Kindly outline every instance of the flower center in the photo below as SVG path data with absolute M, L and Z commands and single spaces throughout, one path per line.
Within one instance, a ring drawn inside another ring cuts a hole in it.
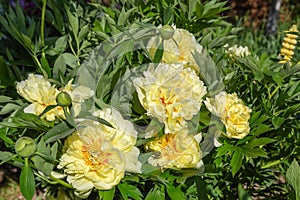
M 84 159 L 86 163 L 86 164 L 90 166 L 96 170 L 99 170 L 105 166 L 107 166 L 110 160 L 110 158 L 109 158 L 112 154 L 108 152 L 104 152 L 98 149 L 92 148 L 92 147 L 87 145 L 83 145 L 81 150 L 83 154 Z

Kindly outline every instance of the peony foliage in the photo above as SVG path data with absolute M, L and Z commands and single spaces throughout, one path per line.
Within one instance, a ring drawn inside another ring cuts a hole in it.
M 237 43 L 239 29 L 235 28 L 221 16 L 228 9 L 225 1 L 210 1 L 114 1 L 107 4 L 96 1 L 52 1 L 35 1 L 36 12 L 30 12 L 17 2 L 1 13 L 0 22 L 3 27 L 0 43 L 7 43 L 6 51 L 0 51 L 0 118 L 0 155 L 1 165 L 13 165 L 20 169 L 20 190 L 27 200 L 32 199 L 37 189 L 42 191 L 47 199 L 147 199 L 224 199 L 252 197 L 273 197 L 280 194 L 283 198 L 299 196 L 295 175 L 298 171 L 299 149 L 300 68 L 296 51 L 288 55 L 288 62 L 283 62 L 276 55 L 258 54 L 252 47 Z M 293 45 L 297 44 L 297 25 L 293 25 Z M 288 184 L 278 182 L 277 177 L 285 177 L 286 173 Z M 278 40 L 278 52 L 281 44 Z

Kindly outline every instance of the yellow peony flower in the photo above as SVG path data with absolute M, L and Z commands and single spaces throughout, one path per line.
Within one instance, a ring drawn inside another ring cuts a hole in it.
M 29 74 L 28 79 L 24 81 L 19 82 L 16 87 L 18 93 L 21 96 L 31 103 L 31 104 L 24 109 L 24 113 L 31 113 L 36 115 L 40 115 L 44 111 L 46 107 L 57 104 L 56 99 L 57 95 L 60 93 L 58 89 L 56 89 L 54 85 L 52 87 L 50 82 L 47 79 L 40 75 L 33 74 Z M 71 96 L 75 114 L 76 117 L 78 115 L 81 109 L 81 105 L 85 99 L 89 98 L 95 93 L 87 87 L 81 86 L 75 87 L 71 85 L 72 79 L 62 90 L 66 92 Z M 49 121 L 54 121 L 56 117 L 65 118 L 63 108 L 58 106 L 45 113 L 42 117 Z
M 199 74 L 200 69 L 193 56 L 196 51 L 200 53 L 203 51 L 203 47 L 196 41 L 195 37 L 191 33 L 184 29 L 176 29 L 176 27 L 169 27 L 170 30 L 167 32 L 173 31 L 172 37 L 164 38 L 163 47 L 164 50 L 161 62 L 169 64 L 184 64 L 184 66 L 193 69 Z M 153 37 L 148 43 L 147 48 L 151 57 L 154 58 L 155 53 L 159 45 L 162 41 L 162 37 Z M 161 28 L 163 32 L 166 32 L 166 26 Z
M 213 114 L 220 118 L 224 124 L 226 128 L 226 136 L 230 138 L 242 139 L 249 133 L 250 129 L 248 120 L 250 119 L 250 114 L 252 110 L 245 106 L 241 99 L 238 98 L 236 93 L 230 94 L 225 93 L 227 92 L 221 92 L 213 98 L 207 98 L 204 102 L 209 111 Z
M 161 137 L 150 142 L 145 145 L 145 149 L 148 151 L 154 151 L 153 155 L 147 160 L 151 165 L 156 166 L 163 168 L 175 168 L 179 169 L 184 168 L 200 168 L 202 164 L 202 153 L 200 149 L 199 143 L 201 139 L 200 134 L 194 136 L 188 133 L 187 129 L 185 129 L 180 132 L 173 134 L 166 134 Z
M 191 120 L 193 116 L 199 112 L 203 97 L 206 93 L 206 88 L 203 82 L 199 79 L 194 70 L 185 67 L 181 64 L 166 64 L 160 63 L 155 69 L 153 65 L 149 66 L 148 70 L 144 72 L 144 77 L 135 78 L 133 82 L 138 94 L 139 99 L 143 107 L 146 109 L 149 116 L 156 117 L 160 122 L 165 124 L 165 133 L 171 133 L 176 132 L 186 127 L 187 123 L 186 120 Z
M 135 145 L 137 132 L 133 129 L 133 125 L 121 118 L 112 119 L 116 116 L 121 116 L 117 111 L 110 109 L 106 109 L 96 113 L 96 116 L 108 116 L 107 121 L 111 121 L 117 123 L 125 124 L 128 126 L 121 129 L 114 126 L 114 123 L 110 123 L 115 127 L 112 128 L 95 121 L 89 120 L 83 120 L 79 125 L 80 129 L 67 138 L 64 147 L 64 153 L 60 159 L 60 162 L 57 168 L 63 168 L 64 172 L 67 176 L 67 180 L 75 189 L 75 194 L 81 198 L 85 198 L 88 197 L 93 188 L 101 190 L 108 190 L 117 185 L 124 176 L 125 171 L 132 172 L 141 172 L 141 164 L 138 160 L 139 152 L 138 148 L 133 145 Z M 125 144 L 127 142 L 130 144 Z
M 19 82 L 16 87 L 18 94 L 24 98 L 28 101 L 32 103 L 24 109 L 25 114 L 26 113 L 30 113 L 34 114 L 39 115 L 43 112 L 46 107 L 52 105 L 56 105 L 56 97 L 59 92 L 55 87 L 56 86 L 51 86 L 51 84 L 47 79 L 40 75 L 30 74 L 29 73 L 28 79 L 24 81 Z M 43 114 L 42 118 L 46 118 L 49 122 L 55 120 L 55 116 L 59 116 L 61 117 L 64 115 L 63 110 L 60 106 L 56 108 L 51 110 L 44 115 Z

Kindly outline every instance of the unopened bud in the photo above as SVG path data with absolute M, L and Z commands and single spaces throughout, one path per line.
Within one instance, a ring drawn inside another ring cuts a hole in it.
M 58 105 L 63 107 L 67 107 L 67 106 L 71 105 L 72 101 L 71 96 L 66 92 L 62 92 L 58 94 L 56 100 Z
M 28 157 L 35 153 L 37 148 L 36 144 L 32 138 L 28 137 L 22 137 L 18 139 L 15 144 L 15 150 L 18 155 L 22 157 Z
M 166 25 L 162 26 L 159 30 L 159 31 L 161 34 L 163 39 L 166 40 L 171 39 L 173 37 L 174 33 L 174 29 L 169 25 Z

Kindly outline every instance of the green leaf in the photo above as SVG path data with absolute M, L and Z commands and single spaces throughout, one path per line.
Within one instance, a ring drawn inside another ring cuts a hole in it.
M 106 190 L 102 191 L 100 190 L 99 189 L 98 194 L 100 198 L 100 200 L 113 200 L 115 192 L 115 187 L 114 187 L 110 190 Z
M 273 130 L 274 129 L 269 126 L 271 125 L 262 124 L 261 125 L 252 130 L 251 132 L 253 132 L 253 134 L 257 136 L 263 133 Z
M 50 175 L 54 167 L 54 165 L 49 162 L 48 162 L 42 157 L 38 155 L 36 155 L 31 158 L 34 163 L 34 167 L 35 166 L 37 170 L 41 171 L 43 173 L 48 176 Z
M 267 155 L 267 154 L 263 149 L 259 148 L 252 148 L 252 147 L 250 148 L 245 145 L 244 147 L 241 147 L 243 151 L 243 152 L 247 157 L 256 158 L 260 156 L 261 157 L 266 157 Z
M 132 199 L 127 197 L 131 197 L 136 200 L 142 200 L 143 195 L 142 194 L 138 188 L 134 186 L 130 185 L 129 184 L 125 182 L 126 183 L 122 183 L 118 185 L 118 188 L 124 200 Z
M 270 161 L 263 165 L 261 168 L 264 169 L 277 165 L 281 163 L 282 161 L 282 159 L 279 160 L 271 161 Z
M 120 25 L 125 25 L 125 24 L 127 20 L 130 16 L 133 11 L 138 10 L 136 9 L 138 8 L 134 7 L 126 11 L 125 12 L 125 8 L 123 7 L 121 12 L 118 18 L 118 20 L 117 24 Z
M 248 147 L 253 148 L 253 147 L 262 146 L 269 143 L 275 142 L 277 140 L 265 137 L 261 137 L 261 138 L 251 140 L 248 144 L 246 144 Z
M 188 20 L 191 20 L 193 13 L 194 13 L 197 1 L 195 0 L 189 0 L 188 3 L 189 9 L 188 16 Z
M 0 159 L 2 162 L 0 164 L 1 166 L 4 162 L 5 163 L 9 161 L 12 160 L 17 157 L 17 154 L 12 154 L 14 153 L 4 151 L 0 151 Z
M 12 102 L 12 98 L 7 96 L 4 96 L 0 95 L 0 103 L 5 103 Z M 0 80 L 2 80 L 1 78 Z M 1 58 L 1 57 L 0 56 L 0 58 Z
M 252 199 L 248 194 L 243 188 L 242 184 L 240 182 L 238 185 L 238 192 L 239 200 L 252 200 Z
M 261 71 L 254 71 L 253 73 L 256 80 L 261 81 L 264 77 L 264 73 Z
M 6 144 L 10 145 L 14 145 L 14 144 L 13 140 L 9 137 L 7 137 L 6 132 L 6 128 L 4 127 L 2 128 L 0 128 L 0 139 L 6 143 Z
M 227 144 L 225 144 L 217 148 L 217 153 L 216 157 L 217 157 L 227 154 L 229 152 L 231 152 L 234 147 L 234 146 Z
M 51 77 L 52 73 L 51 75 L 51 69 L 49 64 L 46 58 L 44 53 L 42 53 L 41 62 L 42 67 L 45 71 L 47 73 L 48 77 Z
M 20 176 L 20 180 L 19 185 L 20 183 L 20 188 L 21 192 L 26 199 L 27 200 L 32 200 L 32 198 L 35 192 L 35 180 L 33 172 L 28 162 L 28 158 L 25 158 L 25 163 L 22 169 Z
M 0 58 L 0 85 L 5 85 L 5 86 L 9 85 L 13 85 L 13 81 L 16 80 L 15 76 L 14 74 L 6 63 L 3 57 L 1 55 Z
M 72 69 L 76 67 L 77 67 L 77 59 L 73 54 L 69 53 L 64 53 L 57 57 L 57 59 L 55 61 L 53 69 L 53 78 L 57 79 L 61 77 L 61 76 L 65 76 L 65 74 L 67 70 L 67 66 L 71 67 Z
M 165 9 L 163 19 L 164 25 L 168 25 L 167 24 L 171 25 L 173 23 L 174 19 L 173 10 L 172 6 L 169 6 Z
M 66 6 L 65 5 L 66 10 L 65 8 L 68 17 L 69 23 L 71 27 L 71 29 L 75 37 L 77 37 L 79 28 L 78 29 L 79 24 L 78 17 L 76 13 L 75 12 L 71 13 L 70 10 L 70 8 Z M 70 7 L 72 7 L 71 5 Z
M 162 40 L 155 52 L 155 54 L 153 60 L 154 63 L 160 63 L 163 55 L 164 50 L 163 49 L 163 40 Z
M 185 199 L 186 199 L 186 195 L 183 193 L 179 187 L 174 187 L 173 185 L 169 184 L 168 183 L 166 187 L 167 191 L 167 192 L 169 196 L 172 200 Z
M 165 200 L 165 190 L 163 186 L 159 185 L 155 185 L 154 188 L 153 187 L 147 195 L 145 199 L 146 200 Z
M 61 123 L 55 126 L 47 132 L 44 136 L 44 140 L 46 144 L 66 137 L 73 133 L 75 130 L 74 128 L 70 128 L 67 124 L 66 122 L 62 123 Z
M 300 199 L 300 167 L 297 161 L 294 159 L 292 163 L 288 169 L 286 175 L 286 179 L 288 183 L 292 186 L 295 191 L 296 195 L 296 199 Z
M 275 129 L 277 129 L 284 123 L 285 119 L 286 118 L 279 117 L 276 117 L 272 118 L 272 124 L 274 125 Z
M 197 196 L 199 200 L 208 200 L 208 195 L 207 188 L 206 190 L 208 184 L 207 183 L 201 176 L 195 176 L 196 188 L 197 192 Z
M 13 103 L 8 103 L 1 109 L 0 114 L 1 115 L 3 115 L 11 112 L 16 110 L 20 108 L 20 105 L 17 105 Z
M 231 160 L 230 164 L 232 169 L 232 175 L 234 176 L 238 171 L 241 167 L 242 166 L 242 162 L 244 158 L 244 155 L 242 151 L 239 147 L 235 147 Z

